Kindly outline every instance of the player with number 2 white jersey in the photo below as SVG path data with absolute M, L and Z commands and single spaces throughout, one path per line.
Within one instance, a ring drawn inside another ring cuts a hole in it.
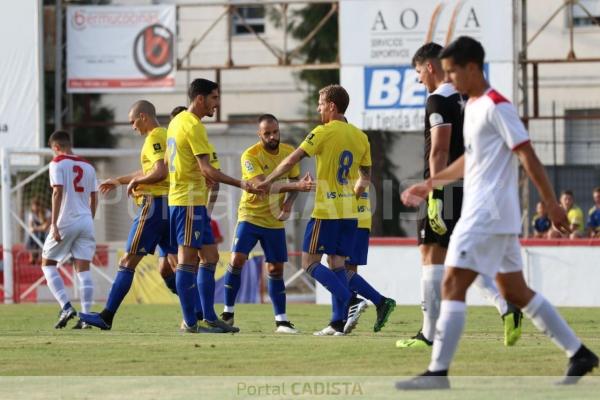
M 64 287 L 64 283 L 56 268 L 67 256 L 72 255 L 79 280 L 80 297 L 83 312 L 89 313 L 93 297 L 93 284 L 89 267 L 96 248 L 93 220 L 97 204 L 96 173 L 94 167 L 87 161 L 73 154 L 69 134 L 63 131 L 56 131 L 50 137 L 49 144 L 55 155 L 49 166 L 50 183 L 52 187 L 52 219 L 50 232 L 43 246 L 42 259 L 42 268 L 50 290 L 61 306 L 62 310 L 55 328 L 59 329 L 65 327 L 68 321 L 77 315 L 70 302 Z M 86 324 L 80 321 L 74 328 L 85 328 Z

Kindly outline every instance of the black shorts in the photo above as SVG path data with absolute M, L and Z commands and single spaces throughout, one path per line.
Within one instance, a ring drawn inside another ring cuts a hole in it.
M 443 200 L 443 210 L 442 215 L 448 230 L 444 235 L 440 235 L 432 231 L 427 215 L 428 200 L 419 208 L 417 224 L 417 235 L 418 245 L 422 245 L 437 244 L 443 248 L 447 248 L 449 243 L 450 237 L 456 224 L 460 217 L 462 204 L 463 192 L 463 184 L 462 182 L 444 187 L 443 192 L 440 196 Z

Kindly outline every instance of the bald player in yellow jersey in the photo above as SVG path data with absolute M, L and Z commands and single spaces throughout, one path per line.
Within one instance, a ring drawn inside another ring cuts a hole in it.
M 240 200 L 238 212 L 238 221 L 232 248 L 231 260 L 224 278 L 225 295 L 222 319 L 233 325 L 235 301 L 241 284 L 241 272 L 251 250 L 259 241 L 264 252 L 268 274 L 268 292 L 273 304 L 277 333 L 298 333 L 286 314 L 286 296 L 283 275 L 284 264 L 287 260 L 287 251 L 284 221 L 288 216 L 298 191 L 309 191 L 315 186 L 309 174 L 299 181 L 300 169 L 298 164 L 284 174 L 271 188 L 271 194 L 267 196 L 259 196 L 245 192 Z M 257 134 L 260 141 L 245 150 L 241 157 L 242 178 L 250 182 L 261 183 L 270 171 L 276 168 L 279 163 L 295 150 L 292 146 L 280 143 L 280 133 L 278 119 L 270 114 L 264 114 L 258 118 L 259 128 Z
M 166 161 L 168 165 L 170 182 L 169 201 L 171 232 L 171 242 L 178 244 L 178 263 L 176 271 L 176 284 L 184 320 L 182 331 L 191 333 L 202 332 L 236 332 L 240 330 L 228 325 L 218 318 L 214 310 L 214 298 L 216 261 L 198 264 L 200 260 L 200 251 L 203 247 L 203 238 L 210 229 L 206 207 L 208 198 L 208 191 L 206 180 L 223 183 L 258 193 L 250 184 L 231 177 L 214 168 L 209 161 L 211 152 L 206 131 L 201 119 L 206 116 L 212 116 L 219 105 L 219 89 L 217 83 L 204 79 L 196 79 L 190 84 L 188 95 L 191 102 L 187 110 L 180 113 L 171 121 L 168 128 Z M 204 322 L 199 324 L 194 308 L 195 290 L 200 292 Z M 219 260 L 215 245 L 210 252 L 203 251 L 203 258 L 210 260 Z
M 114 316 L 131 286 L 136 267 L 145 255 L 154 253 L 156 247 L 159 246 L 159 264 L 160 272 L 167 286 L 175 293 L 175 276 L 169 261 L 169 254 L 174 261 L 177 250 L 170 242 L 167 196 L 169 189 L 168 173 L 164 161 L 167 133 L 165 128 L 160 127 L 156 117 L 155 107 L 149 101 L 141 100 L 131 106 L 129 117 L 132 128 L 145 138 L 140 155 L 141 170 L 120 177 L 108 179 L 101 183 L 99 189 L 105 195 L 120 185 L 127 185 L 128 195 L 134 196 L 140 208 L 131 228 L 124 254 L 119 263 L 119 270 L 113 284 L 104 310 L 100 313 L 80 314 L 81 321 L 105 330 L 111 329 Z
M 351 295 L 348 284 L 345 266 L 345 260 L 351 253 L 357 227 L 358 209 L 357 200 L 370 184 L 371 154 L 367 136 L 357 128 L 347 123 L 344 115 L 349 103 L 349 96 L 345 89 L 338 85 L 330 85 L 320 90 L 317 110 L 323 123 L 308 134 L 302 144 L 273 171 L 258 188 L 267 187 L 288 171 L 303 158 L 315 156 L 316 160 L 317 189 L 312 217 L 307 225 L 303 244 L 302 265 L 305 270 L 333 294 L 333 314 L 330 324 L 324 329 L 314 333 L 319 336 L 330 335 L 340 336 L 351 332 L 357 322 L 359 313 L 349 316 L 347 311 Z M 327 254 L 331 260 L 330 269 L 320 263 L 323 254 Z

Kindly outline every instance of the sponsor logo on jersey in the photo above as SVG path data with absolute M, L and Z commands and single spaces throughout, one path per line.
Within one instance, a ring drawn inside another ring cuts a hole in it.
M 249 172 L 254 172 L 254 168 L 252 162 L 250 160 L 246 160 L 244 163 L 245 167 L 248 173 Z

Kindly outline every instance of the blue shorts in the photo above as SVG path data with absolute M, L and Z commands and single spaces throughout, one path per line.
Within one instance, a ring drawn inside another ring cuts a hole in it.
M 169 213 L 167 198 L 166 196 L 145 196 L 141 206 L 130 230 L 126 246 L 125 251 L 130 254 L 140 255 L 153 254 L 157 246 L 159 247 L 159 256 L 164 257 L 168 254 L 177 254 L 177 247 L 171 244 L 170 238 Z
M 358 228 L 355 235 L 353 248 L 349 256 L 346 260 L 346 265 L 367 265 L 367 261 L 369 244 L 370 230 L 365 228 Z
M 354 242 L 354 238 L 357 228 L 357 219 L 317 219 L 311 218 L 306 227 L 303 245 L 303 251 L 310 254 L 323 254 L 345 256 L 349 256 L 352 252 Z
M 280 263 L 287 262 L 287 250 L 285 232 L 285 228 L 269 228 L 261 227 L 246 221 L 242 221 L 237 223 L 236 231 L 232 247 L 232 252 L 240 253 L 248 255 L 259 240 L 265 256 L 266 263 Z
M 171 242 L 178 245 L 200 249 L 204 243 L 204 238 L 207 229 L 210 230 L 210 224 L 205 206 L 169 206 L 170 216 L 170 226 Z

